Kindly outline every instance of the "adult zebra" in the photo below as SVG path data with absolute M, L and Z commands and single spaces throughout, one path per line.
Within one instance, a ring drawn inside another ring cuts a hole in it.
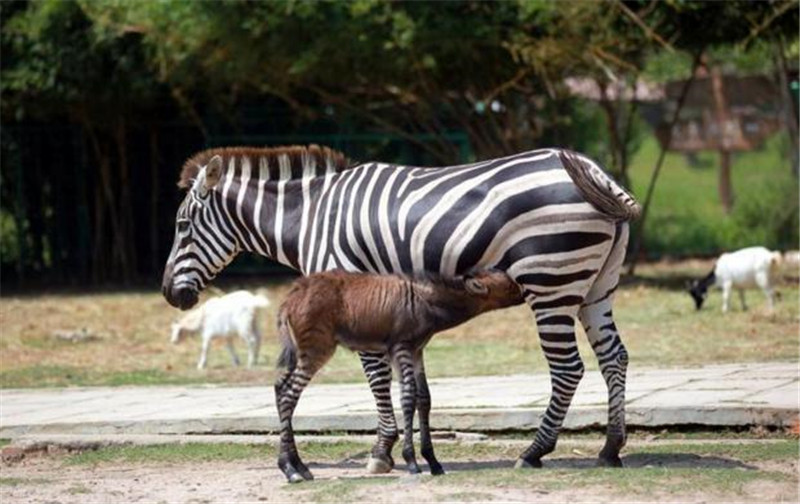
M 412 273 L 426 271 L 448 276 L 488 268 L 504 270 L 522 287 L 527 302 L 534 312 L 542 347 L 550 368 L 552 395 L 533 442 L 520 456 L 516 466 L 541 466 L 540 458 L 554 450 L 557 436 L 584 369 L 575 341 L 575 317 L 581 320 L 609 389 L 609 413 L 606 443 L 598 456 L 601 465 L 621 466 L 619 452 L 626 440 L 624 402 L 627 355 L 612 318 L 612 303 L 628 238 L 628 223 L 640 210 L 633 198 L 609 178 L 597 164 L 582 155 L 559 149 L 538 150 L 472 164 L 437 168 L 399 166 L 382 163 L 350 165 L 342 154 L 320 146 L 272 148 L 225 148 L 202 151 L 185 162 L 179 184 L 188 191 L 178 210 L 174 243 L 165 268 L 162 290 L 169 303 L 184 310 L 195 305 L 200 290 L 242 250 L 259 253 L 307 274 L 335 268 L 355 271 Z M 361 354 L 362 362 L 379 409 L 378 441 L 372 451 L 371 470 L 388 471 L 392 466 L 391 449 L 398 436 L 389 394 L 391 368 L 383 355 Z M 426 390 L 420 390 L 420 408 L 430 408 Z

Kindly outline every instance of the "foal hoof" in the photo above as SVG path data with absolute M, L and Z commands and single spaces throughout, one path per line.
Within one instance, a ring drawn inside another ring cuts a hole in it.
M 519 458 L 515 464 L 514 469 L 533 468 L 541 468 L 542 466 L 541 460 L 537 459 L 533 460 L 534 461 L 529 461 L 523 458 Z
M 306 481 L 305 478 L 299 473 L 295 472 L 287 476 L 287 479 L 290 484 L 294 484 Z
M 620 468 L 624 466 L 619 456 L 615 455 L 613 456 L 600 456 L 597 461 L 597 467 L 613 467 Z
M 407 469 L 409 474 L 413 475 L 422 473 L 422 471 L 418 464 L 415 462 L 411 462 L 413 463 L 407 463 Z
M 373 457 L 369 457 L 367 464 L 367 469 L 368 473 L 373 474 L 383 474 L 391 472 L 393 468 L 389 462 L 379 458 Z

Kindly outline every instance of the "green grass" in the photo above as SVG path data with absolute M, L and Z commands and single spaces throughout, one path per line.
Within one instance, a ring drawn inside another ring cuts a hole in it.
M 638 269 L 636 278 L 626 280 L 617 293 L 615 317 L 633 367 L 694 366 L 716 363 L 735 363 L 761 361 L 797 361 L 797 322 L 800 315 L 800 293 L 796 284 L 779 286 L 783 296 L 774 314 L 767 314 L 762 293 L 754 290 L 746 293 L 750 310 L 741 312 L 738 298 L 732 300 L 732 311 L 725 315 L 720 314 L 721 295 L 717 290 L 711 293 L 702 311 L 695 311 L 691 298 L 682 288 L 686 280 L 704 275 L 711 266 L 711 262 L 644 264 Z M 276 375 L 273 362 L 278 352 L 273 324 L 265 324 L 260 364 L 254 369 L 232 368 L 223 348 L 212 348 L 208 369 L 200 372 L 194 368 L 199 342 L 190 340 L 178 347 L 169 344 L 165 335 L 132 328 L 138 336 L 132 344 L 123 329 L 118 329 L 120 336 L 89 344 L 33 348 L 25 345 L 27 322 L 20 321 L 19 330 L 13 323 L 3 328 L 0 340 L 6 342 L 0 374 L 0 388 L 107 385 L 108 386 L 172 384 L 234 383 L 272 384 Z M 533 317 L 528 307 L 521 306 L 486 314 L 463 325 L 437 335 L 425 350 L 427 374 L 430 378 L 542 372 L 546 372 L 547 364 L 540 349 Z M 364 382 L 360 361 L 353 352 L 341 348 L 311 383 Z M 27 320 L 44 319 L 51 302 L 46 299 L 19 301 Z M 579 351 L 588 370 L 598 369 L 596 359 L 582 332 L 578 329 Z M 130 310 L 140 306 L 167 309 L 157 293 L 131 299 Z M 62 303 L 75 306 L 77 312 L 87 312 L 98 301 L 85 296 L 73 296 Z M 146 327 L 156 325 L 157 321 L 144 315 L 139 322 Z M 104 322 L 114 328 L 116 314 L 110 312 Z M 0 310 L 6 301 L 0 299 Z
M 5 486 L 14 487 L 28 485 L 36 485 L 43 484 L 52 483 L 52 481 L 42 478 L 28 478 L 6 477 L 0 477 L 0 487 Z
M 181 444 L 147 445 L 123 445 L 106 447 L 67 455 L 64 459 L 66 465 L 94 465 L 112 463 L 180 463 L 258 459 L 268 459 L 277 457 L 277 448 L 272 445 L 255 445 L 224 443 L 186 443 Z M 639 442 L 633 436 L 623 456 L 666 455 L 686 453 L 702 457 L 710 456 L 749 461 L 770 460 L 792 460 L 798 457 L 798 441 L 794 439 L 783 439 L 762 442 L 738 443 L 734 441 L 701 443 L 689 443 L 673 442 L 658 444 Z M 466 443 L 434 441 L 437 457 L 443 460 L 514 460 L 522 450 L 519 445 L 491 442 Z M 338 461 L 367 459 L 372 443 L 355 441 L 338 441 L 326 442 L 311 441 L 298 443 L 298 450 L 306 461 Z M 595 445 L 581 444 L 580 439 L 596 441 L 602 439 L 602 435 L 595 433 L 581 436 L 565 434 L 562 439 L 575 439 L 578 443 L 561 443 L 551 457 L 569 457 L 576 451 L 594 457 L 599 448 Z M 399 443 L 395 448 L 395 455 L 399 456 Z
M 110 372 L 78 366 L 52 365 L 43 364 L 11 369 L 0 372 L 0 388 L 29 387 L 48 387 L 89 386 L 104 385 L 102 386 L 184 384 L 201 383 L 202 380 L 173 375 L 157 369 L 143 369 L 128 371 Z
M 710 443 L 692 444 L 689 449 L 692 454 L 700 456 L 710 456 L 749 461 L 777 460 L 797 460 L 800 455 L 800 447 L 797 440 L 788 440 L 772 443 L 749 443 L 745 444 L 725 443 Z M 687 450 L 687 445 L 678 443 L 651 445 L 641 449 L 632 449 L 630 453 L 643 454 L 657 454 L 661 455 L 678 453 L 682 450 Z
M 319 481 L 307 482 L 302 485 L 290 486 L 286 488 L 294 496 L 298 496 L 297 501 L 308 502 L 356 502 L 362 499 L 354 498 L 360 491 L 386 491 L 383 487 L 396 484 L 397 479 L 391 475 L 384 477 L 353 478 L 331 481 Z
M 655 190 L 649 212 L 644 250 L 651 256 L 713 254 L 750 245 L 763 245 L 774 248 L 797 248 L 796 218 L 798 201 L 797 193 L 798 181 L 792 177 L 784 146 L 786 138 L 776 134 L 759 150 L 734 154 L 731 169 L 732 184 L 735 200 L 732 214 L 725 216 L 718 194 L 719 155 L 715 152 L 701 152 L 696 157 L 696 166 L 691 166 L 686 157 L 679 153 L 667 153 Z M 654 138 L 648 136 L 632 159 L 630 170 L 632 188 L 638 199 L 643 203 L 660 148 Z
M 123 445 L 107 447 L 96 450 L 80 452 L 66 456 L 64 462 L 68 465 L 95 465 L 113 463 L 142 463 L 146 462 L 169 463 L 228 461 L 252 459 L 277 459 L 277 447 L 270 445 L 256 445 L 221 443 L 186 443 L 181 444 L 147 445 Z M 298 450 L 309 460 L 339 461 L 345 459 L 362 458 L 366 460 L 372 446 L 367 443 L 343 441 L 333 442 L 298 442 Z
M 642 468 L 621 470 L 606 468 L 589 468 L 577 470 L 561 469 L 538 471 L 503 469 L 490 469 L 467 471 L 430 479 L 438 485 L 472 485 L 480 487 L 484 486 L 507 489 L 512 488 L 520 489 L 533 488 L 543 491 L 557 491 L 565 488 L 590 487 L 613 489 L 614 493 L 632 496 L 641 496 L 661 493 L 676 494 L 703 492 L 711 492 L 719 494 L 740 494 L 746 484 L 759 480 L 788 483 L 792 481 L 791 476 L 780 472 L 752 471 L 732 469 L 642 467 Z
M 218 461 L 229 461 L 262 458 L 277 458 L 277 451 L 272 445 L 258 446 L 238 444 L 222 444 L 187 443 L 183 444 L 151 445 L 139 446 L 135 445 L 107 447 L 92 451 L 86 451 L 66 456 L 64 462 L 68 465 L 93 465 L 113 463 L 139 464 L 144 463 L 182 463 Z

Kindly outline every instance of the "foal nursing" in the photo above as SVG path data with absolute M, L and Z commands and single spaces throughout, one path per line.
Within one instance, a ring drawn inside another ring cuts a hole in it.
M 396 275 L 377 275 L 333 271 L 316 274 L 297 280 L 282 306 L 278 317 L 279 333 L 283 348 L 278 365 L 287 367 L 279 376 L 275 386 L 276 402 L 281 423 L 281 443 L 278 465 L 291 483 L 314 478 L 299 457 L 294 440 L 291 419 L 300 394 L 312 377 L 331 357 L 339 344 L 355 351 L 380 352 L 390 356 L 401 377 L 404 430 L 403 456 L 411 473 L 421 472 L 416 462 L 412 437 L 414 412 L 418 409 L 422 453 L 434 475 L 444 472 L 434 455 L 428 424 L 430 400 L 423 364 L 423 349 L 433 334 L 458 325 L 482 313 L 522 303 L 524 299 L 518 286 L 503 272 L 483 272 L 476 275 L 449 279 L 432 277 L 412 278 Z M 387 470 L 392 468 L 391 447 L 378 444 L 373 451 L 373 458 L 383 462 Z

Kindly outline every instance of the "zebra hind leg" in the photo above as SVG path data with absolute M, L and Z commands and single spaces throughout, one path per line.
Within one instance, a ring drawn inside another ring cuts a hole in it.
M 584 366 L 579 354 L 575 337 L 573 312 L 578 308 L 567 306 L 555 311 L 540 308 L 536 313 L 540 342 L 549 365 L 552 391 L 548 407 L 537 431 L 534 441 L 520 456 L 515 467 L 542 467 L 541 458 L 554 450 L 559 432 L 573 396 L 584 373 Z
M 373 352 L 359 352 L 360 359 L 371 390 L 375 399 L 378 412 L 378 422 L 377 441 L 373 447 L 367 465 L 368 472 L 372 474 L 388 473 L 393 469 L 395 464 L 391 452 L 398 438 L 398 430 L 391 398 L 391 391 L 392 371 L 388 354 Z
M 621 467 L 622 463 L 619 454 L 626 442 L 625 408 L 626 374 L 628 362 L 628 354 L 620 337 L 613 319 L 612 308 L 614 296 L 619 280 L 619 274 L 624 260 L 628 237 L 628 225 L 621 227 L 615 244 L 606 262 L 590 290 L 579 312 L 579 317 L 598 361 L 600 369 L 608 388 L 608 419 L 606 443 L 599 455 L 598 462 L 599 466 Z
M 628 360 L 628 355 L 624 345 L 621 340 L 613 320 L 610 301 L 606 299 L 598 304 L 584 306 L 581 310 L 580 317 L 593 350 L 597 357 L 600 369 L 608 388 L 608 420 L 606 442 L 598 457 L 598 466 L 623 467 L 619 454 L 626 442 L 625 405 L 626 375 Z

